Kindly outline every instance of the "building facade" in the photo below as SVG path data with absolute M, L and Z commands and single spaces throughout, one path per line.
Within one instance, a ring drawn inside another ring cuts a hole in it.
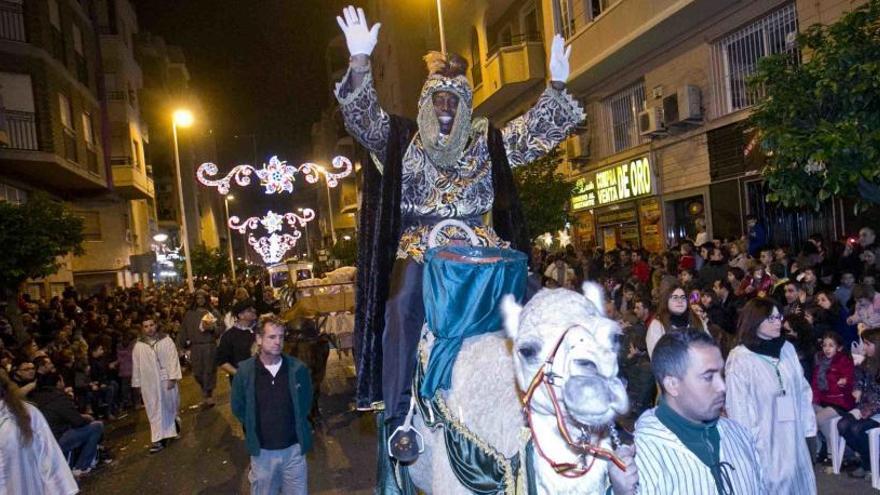
M 84 217 L 86 225 L 86 239 L 93 239 L 104 234 L 91 206 L 93 201 L 111 194 L 111 174 L 107 157 L 107 143 L 101 102 L 99 40 L 94 19 L 94 3 L 69 0 L 12 0 L 0 4 L 0 94 L 3 131 L 0 135 L 0 186 L 5 200 L 24 201 L 35 191 L 44 191 Z M 66 285 L 74 283 L 78 260 L 67 257 L 58 273 L 47 279 L 30 281 L 25 289 L 33 296 L 46 298 L 61 294 Z
M 764 160 L 745 121 L 758 97 L 745 84 L 760 58 L 781 52 L 803 59 L 794 40 L 799 30 L 815 23 L 829 24 L 864 1 L 620 0 L 496 0 L 448 6 L 444 11 L 448 49 L 471 60 L 471 77 L 475 90 L 475 112 L 501 125 L 525 111 L 543 89 L 549 76 L 545 71 L 552 33 L 561 33 L 572 50 L 568 89 L 587 108 L 588 120 L 564 144 L 565 159 L 558 169 L 572 180 L 571 214 L 573 237 L 578 244 L 609 248 L 629 244 L 657 252 L 704 229 L 710 237 L 738 238 L 745 233 L 745 215 L 755 214 L 767 227 L 773 243 L 797 245 L 814 232 L 835 238 L 846 231 L 842 203 L 833 200 L 821 212 L 784 210 L 766 202 L 760 171 Z

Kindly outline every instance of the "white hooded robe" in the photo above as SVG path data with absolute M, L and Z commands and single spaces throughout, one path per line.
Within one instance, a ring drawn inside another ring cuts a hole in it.
M 786 341 L 780 352 L 779 369 L 785 394 L 781 396 L 780 385 L 773 363 L 774 359 L 755 353 L 741 344 L 731 351 L 726 364 L 726 408 L 728 417 L 749 429 L 756 441 L 757 450 L 764 470 L 765 493 L 777 495 L 805 495 L 816 494 L 817 490 L 811 457 L 805 439 L 816 435 L 816 421 L 812 403 L 812 390 L 805 377 L 794 347 Z
M 158 442 L 167 438 L 177 437 L 175 422 L 179 407 L 179 388 L 176 384 L 171 390 L 167 389 L 167 380 L 180 380 L 182 377 L 177 349 L 172 339 L 168 336 L 164 336 L 150 345 L 145 340 L 137 340 L 133 350 L 132 387 L 139 387 L 150 425 L 152 442 Z
M 30 444 L 24 445 L 15 420 L 4 401 L 0 400 L 0 492 L 18 495 L 72 495 L 79 492 L 78 486 L 63 454 L 44 417 L 37 408 L 30 404 L 26 404 L 33 434 Z

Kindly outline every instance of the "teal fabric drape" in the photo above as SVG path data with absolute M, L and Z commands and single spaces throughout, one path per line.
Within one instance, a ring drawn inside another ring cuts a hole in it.
M 431 353 L 424 381 L 420 389 L 420 396 L 431 398 L 438 389 L 448 389 L 451 383 L 453 365 L 465 338 L 499 330 L 501 326 L 500 301 L 504 295 L 511 294 L 521 303 L 525 293 L 527 276 L 527 256 L 519 251 L 497 248 L 461 246 L 447 246 L 428 250 L 425 256 L 425 268 L 423 274 L 423 296 L 427 325 L 436 338 Z

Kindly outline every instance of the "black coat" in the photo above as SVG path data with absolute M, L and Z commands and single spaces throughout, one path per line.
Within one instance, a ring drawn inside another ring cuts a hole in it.
M 358 375 L 356 385 L 356 406 L 361 409 L 371 408 L 371 404 L 382 399 L 382 336 L 384 328 L 385 306 L 389 294 L 390 278 L 401 233 L 401 202 L 402 158 L 417 131 L 416 122 L 392 115 L 382 172 L 372 165 L 363 168 L 362 204 L 359 212 L 358 235 L 358 262 L 355 325 L 355 356 Z M 493 228 L 501 238 L 510 242 L 512 248 L 528 253 L 529 239 L 500 130 L 490 126 L 488 133 L 488 144 L 492 166 L 492 177 L 495 196 L 492 210 Z

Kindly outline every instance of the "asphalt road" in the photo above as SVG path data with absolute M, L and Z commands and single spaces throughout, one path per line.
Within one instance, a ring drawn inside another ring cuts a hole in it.
M 149 426 L 143 411 L 137 411 L 109 425 L 106 438 L 116 458 L 113 464 L 83 480 L 81 493 L 100 495 L 135 494 L 184 494 L 217 495 L 249 493 L 247 474 L 249 458 L 244 446 L 242 432 L 229 407 L 229 389 L 225 374 L 218 376 L 217 406 L 204 411 L 195 406 L 200 399 L 197 386 L 190 376 L 185 377 L 182 384 L 182 436 L 159 454 L 149 455 Z M 354 371 L 351 357 L 339 356 L 332 350 L 320 403 L 324 420 L 315 435 L 315 449 L 308 457 L 310 493 L 320 495 L 350 494 L 359 495 L 372 494 L 375 481 L 375 428 L 372 414 L 358 414 L 350 410 Z M 880 493 L 872 490 L 869 481 L 851 479 L 845 475 L 826 474 L 821 466 L 817 471 L 819 494 L 842 495 Z
M 143 410 L 136 411 L 109 425 L 106 440 L 115 457 L 114 463 L 84 479 L 81 485 L 83 494 L 109 495 L 126 494 L 184 494 L 217 495 L 250 493 L 247 477 L 249 460 L 239 423 L 232 415 L 229 404 L 229 383 L 224 373 L 218 375 L 217 406 L 203 411 L 197 407 L 200 397 L 197 384 L 187 375 L 182 382 L 181 412 L 182 426 L 181 439 L 174 442 L 161 452 L 149 455 L 149 425 Z M 350 357 L 339 358 L 332 350 L 320 402 L 324 420 L 315 435 L 315 449 L 307 456 L 310 493 L 324 495 L 349 494 L 370 495 L 375 482 L 375 429 L 372 414 L 360 415 L 350 410 L 351 391 L 353 387 L 353 365 Z

